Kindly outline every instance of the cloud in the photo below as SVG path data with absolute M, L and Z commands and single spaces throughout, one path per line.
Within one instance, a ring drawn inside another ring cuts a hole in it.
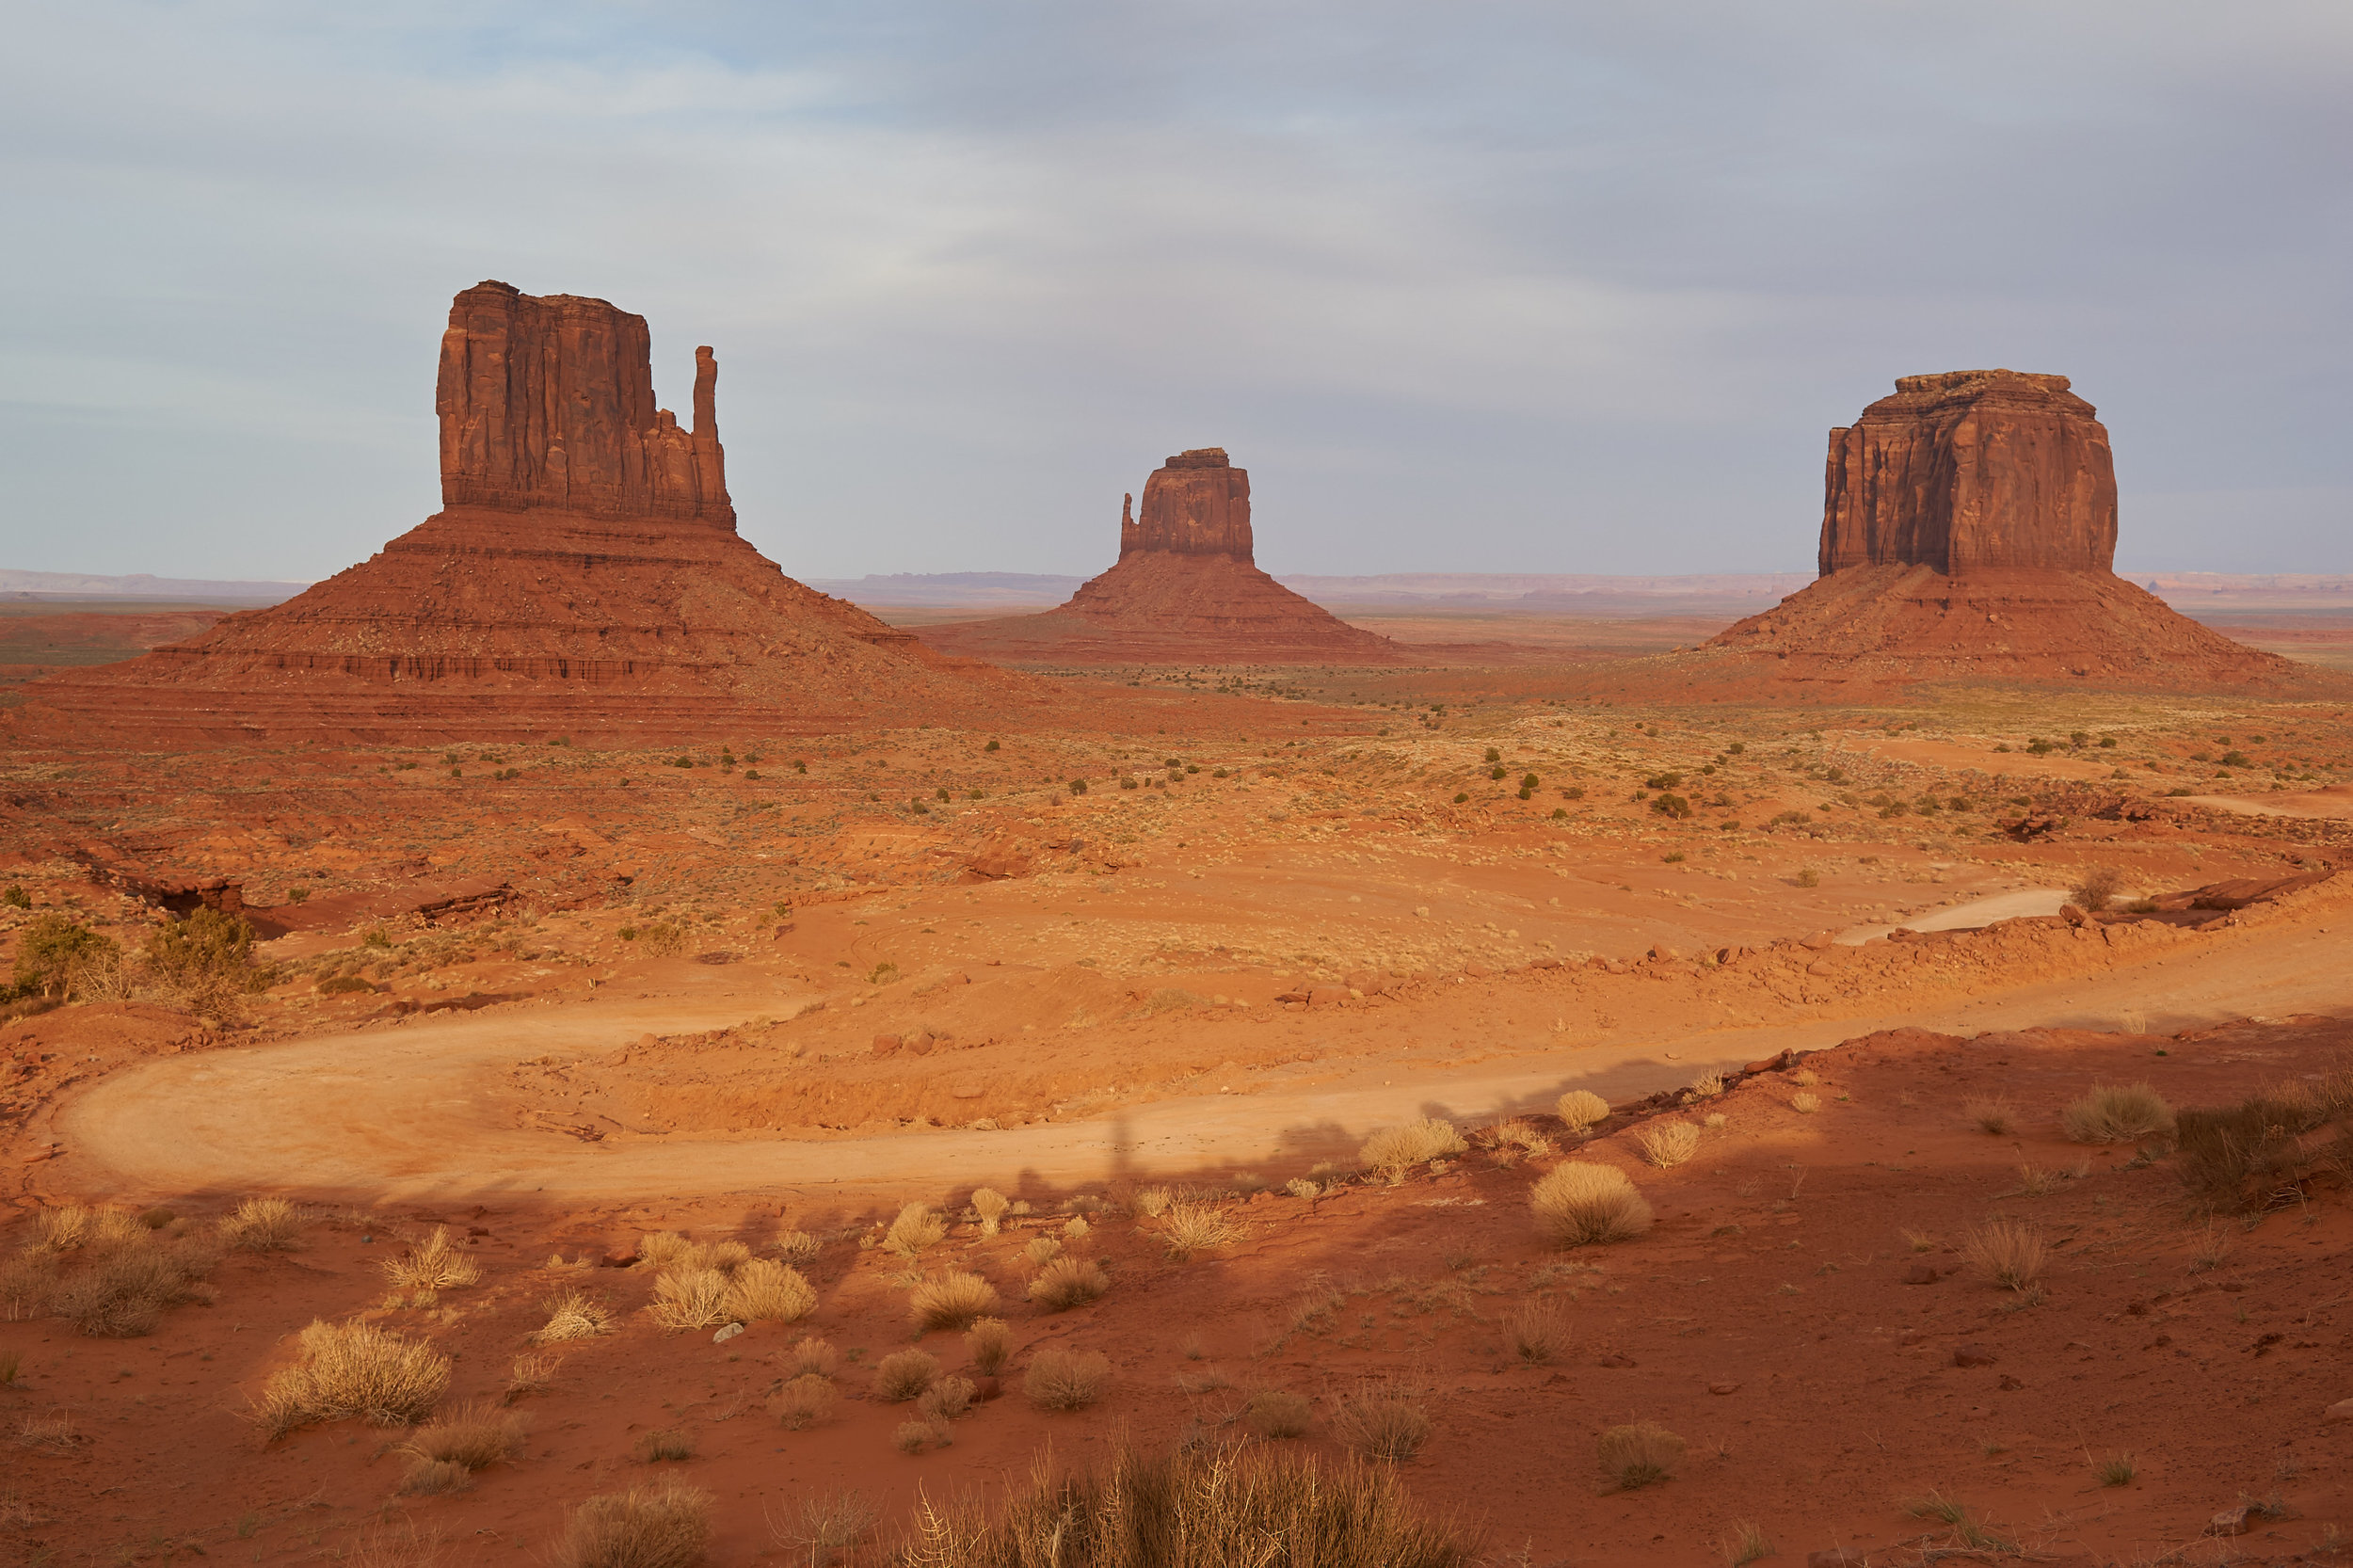
M 1118 499 L 1169 451 L 1222 443 L 1252 470 L 1263 561 L 1286 570 L 1781 568 L 1811 559 L 1823 436 L 1907 372 L 1992 364 L 2065 372 L 2104 410 L 2120 454 L 2126 555 L 2220 569 L 2353 569 L 2353 533 L 2324 520 L 2349 488 L 2344 291 L 2353 17 L 2341 7 L 1738 5 L 952 5 L 316 7 L 88 0 L 21 17 L 0 79 L 0 180 L 23 240 L 0 254 L 0 281 L 33 307 L 0 320 L 0 445 L 18 514 L 75 526 L 12 529 L 11 566 L 216 575 L 322 574 L 360 557 L 433 507 L 432 360 L 449 295 L 483 278 L 612 298 L 652 322 L 658 388 L 681 402 L 694 344 L 717 345 L 731 476 L 748 536 L 794 572 L 1096 568 L 1112 555 Z

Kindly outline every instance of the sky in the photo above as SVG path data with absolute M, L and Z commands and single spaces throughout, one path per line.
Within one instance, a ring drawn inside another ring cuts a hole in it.
M 451 295 L 482 280 L 606 298 L 649 318 L 662 400 L 687 407 L 695 344 L 714 344 L 730 485 L 745 536 L 795 576 L 983 570 L 1093 573 L 1114 557 L 1120 500 L 1171 452 L 1222 444 L 1251 472 L 1259 564 L 1276 571 L 1683 572 L 1810 569 L 1820 516 L 1824 437 L 1909 373 L 1998 366 L 2069 375 L 2110 429 L 2121 490 L 2120 570 L 2352 571 L 2353 7 L 2340 1 L 1677 0 L 1664 6 L 1346 0 L 565 4 L 83 0 L 12 7 L 1 64 L 0 568 L 308 581 L 359 561 L 437 506 L 433 375 Z

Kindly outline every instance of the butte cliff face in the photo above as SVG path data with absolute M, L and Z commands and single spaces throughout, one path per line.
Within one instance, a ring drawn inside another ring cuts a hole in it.
M 2108 433 L 2064 376 L 1993 370 L 1907 376 L 1850 425 L 1831 430 L 1817 582 L 1774 608 L 1737 624 L 1688 657 L 1692 678 L 1845 685 L 1931 680 L 1981 679 L 2186 689 L 2309 683 L 2315 672 L 2228 640 L 2112 573 L 2119 513 Z
M 369 558 L 280 605 L 224 618 L 201 635 L 136 659 L 29 685 L 18 720 L 35 728 L 76 730 L 97 723 L 122 744 L 200 744 L 228 740 L 515 741 L 559 733 L 600 742 L 795 733 L 1019 699 L 1020 678 L 943 658 L 862 611 L 797 584 L 737 536 L 715 418 L 716 360 L 698 347 L 691 430 L 654 402 L 647 322 L 597 298 L 527 296 L 502 282 L 484 282 L 456 296 L 441 340 L 437 393 L 444 508 Z
M 1130 496 L 1123 504 L 1118 561 L 1083 585 L 1064 605 L 1043 615 L 928 627 L 919 634 L 933 647 L 986 658 L 1042 664 L 1387 664 L 1402 657 L 1389 640 L 1354 627 L 1277 583 L 1255 565 L 1248 475 L 1220 448 L 1177 453 L 1146 479 L 1140 517 Z

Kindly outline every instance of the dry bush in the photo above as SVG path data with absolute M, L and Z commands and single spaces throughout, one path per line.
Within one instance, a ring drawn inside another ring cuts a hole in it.
M 984 1376 L 994 1377 L 1000 1372 L 1011 1350 L 1010 1329 L 1002 1320 L 993 1318 L 983 1318 L 972 1323 L 964 1336 L 967 1349 L 974 1366 Z
M 1617 1489 L 1628 1492 L 1668 1478 L 1683 1456 L 1687 1445 L 1679 1436 L 1651 1421 L 1613 1427 L 1604 1432 L 1596 1442 L 1601 1467 Z
M 745 1323 L 761 1320 L 791 1322 L 808 1315 L 817 1304 L 816 1291 L 797 1271 L 772 1260 L 752 1257 L 740 1264 L 729 1277 L 721 1306 L 728 1320 Z
M 2033 1285 L 2048 1262 L 2049 1249 L 2039 1229 L 2025 1223 L 1997 1219 L 1970 1234 L 1963 1247 L 1964 1257 L 1993 1283 L 2022 1293 Z
M 1556 1106 L 1556 1112 L 1572 1131 L 1583 1131 L 1607 1119 L 1610 1112 L 1608 1101 L 1591 1091 L 1579 1089 L 1569 1091 L 1561 1096 Z
M 552 1355 L 527 1353 L 514 1357 L 510 1367 L 510 1378 L 503 1398 L 510 1404 L 528 1395 L 546 1391 L 561 1361 Z
M 1067 1220 L 1063 1226 L 1063 1233 L 1065 1238 L 1074 1239 L 1083 1238 L 1091 1233 L 1092 1225 L 1082 1214 Z
M 1027 1291 L 1030 1301 L 1049 1312 L 1061 1312 L 1098 1298 L 1108 1290 L 1110 1280 L 1098 1264 L 1089 1259 L 1064 1257 L 1049 1262 L 1031 1282 Z
M 704 1268 L 661 1273 L 656 1279 L 654 1298 L 646 1309 L 658 1324 L 677 1332 L 715 1326 L 730 1320 L 728 1306 L 729 1279 L 718 1270 Z
M 1449 1524 L 1417 1514 L 1390 1474 L 1352 1462 L 1327 1468 L 1312 1452 L 1198 1447 L 1149 1457 L 1124 1445 L 1100 1470 L 1061 1477 L 1043 1467 L 992 1516 L 919 1502 L 906 1560 L 932 1568 L 1019 1568 L 1054 1563 L 1144 1567 L 1164 1564 L 1377 1565 L 1381 1568 L 1472 1568 L 1477 1545 Z
M 710 1496 L 704 1492 L 671 1480 L 657 1486 L 634 1487 L 625 1493 L 592 1496 L 572 1512 L 556 1553 L 557 1568 L 691 1568 L 701 1560 L 710 1534 Z
M 88 1266 L 57 1283 L 49 1295 L 48 1309 L 72 1323 L 77 1333 L 95 1337 L 133 1337 L 151 1333 L 167 1308 L 190 1300 L 206 1299 L 205 1289 L 195 1283 L 213 1267 L 214 1256 L 190 1246 L 158 1246 L 142 1227 L 139 1241 L 94 1246 Z
M 1172 1189 L 1165 1186 L 1156 1186 L 1138 1191 L 1130 1202 L 1134 1212 L 1146 1218 L 1157 1218 L 1164 1212 L 1176 1195 Z
M 1776 1550 L 1760 1525 L 1744 1521 L 1735 1527 L 1733 1535 L 1723 1544 L 1728 1568 L 1745 1568 L 1746 1564 L 1773 1556 Z
M 1721 1094 L 1725 1085 L 1724 1074 L 1721 1070 L 1711 1069 L 1696 1075 L 1689 1084 L 1689 1091 L 1700 1097 L 1713 1097 Z
M 51 1254 L 29 1252 L 0 1261 L 0 1320 L 15 1321 L 35 1318 L 47 1310 L 57 1278 L 58 1269 Z
M 1251 1394 L 1243 1411 L 1243 1419 L 1255 1434 L 1263 1439 L 1283 1440 L 1299 1438 L 1310 1428 L 1311 1403 L 1305 1397 L 1289 1390 L 1263 1389 Z
M 297 1243 L 300 1215 L 295 1205 L 284 1199 L 272 1197 L 245 1199 L 233 1213 L 218 1222 L 217 1232 L 222 1244 L 233 1249 L 261 1252 L 293 1249 Z
M 456 1463 L 411 1456 L 397 1490 L 401 1496 L 438 1496 L 467 1490 L 472 1485 L 472 1472 L 467 1466 Z
M 482 1273 L 478 1263 L 455 1246 L 445 1226 L 437 1226 L 426 1241 L 397 1257 L 385 1260 L 380 1265 L 395 1288 L 432 1291 L 459 1288 L 478 1283 Z
M 1432 1422 L 1418 1390 L 1394 1384 L 1369 1381 L 1335 1401 L 1331 1424 L 1334 1436 L 1364 1459 L 1398 1463 L 1412 1459 L 1429 1434 Z
M 771 1513 L 766 1517 L 774 1539 L 779 1544 L 795 1549 L 795 1557 L 805 1554 L 809 1568 L 825 1568 L 838 1553 L 846 1553 L 871 1536 L 878 1521 L 877 1510 L 858 1492 L 847 1489 L 836 1493 L 812 1495 L 802 1499 L 792 1515 L 782 1520 Z
M 1818 1111 L 1821 1104 L 1819 1096 L 1808 1092 L 1801 1092 L 1791 1096 L 1789 1103 L 1792 1110 L 1801 1114 L 1811 1114 Z
M 918 1349 L 908 1349 L 882 1358 L 876 1365 L 873 1386 L 876 1396 L 889 1402 L 903 1402 L 919 1398 L 939 1375 L 939 1364 L 933 1356 Z
M 822 1243 L 819 1239 L 804 1230 L 796 1228 L 780 1228 L 776 1239 L 776 1248 L 786 1262 L 798 1266 L 813 1262 L 822 1252 Z
M 2317 1169 L 2333 1165 L 2341 1176 L 2353 1176 L 2352 1147 L 2342 1132 L 2335 1146 L 2307 1147 L 2306 1138 L 2331 1120 L 2339 1109 L 2332 1096 L 2300 1083 L 2277 1084 L 2231 1107 L 2185 1109 L 2177 1117 L 2178 1172 L 2196 1203 L 2208 1209 L 2254 1212 L 2300 1195 L 2302 1183 Z
M 1689 1123 L 1681 1121 L 1669 1121 L 1646 1127 L 1638 1131 L 1636 1141 L 1645 1160 L 1656 1167 L 1670 1168 L 1688 1161 L 1698 1150 L 1701 1140 L 1701 1129 Z
M 1550 1303 L 1538 1302 L 1529 1304 L 1505 1316 L 1501 1324 L 1505 1347 L 1519 1361 L 1532 1365 L 1546 1365 L 1568 1352 L 1573 1336 L 1564 1316 Z
M 432 1347 L 360 1322 L 332 1324 L 316 1320 L 298 1336 L 298 1361 L 273 1373 L 265 1384 L 256 1417 L 273 1439 L 303 1425 L 357 1417 L 376 1425 L 411 1425 L 428 1416 L 446 1389 L 451 1372 L 451 1359 Z
M 2069 890 L 2069 901 L 2088 913 L 2098 913 L 2107 908 L 2123 886 L 2124 878 L 2121 871 L 2113 866 L 2100 866 L 2088 869 Z
M 696 1242 L 676 1232 L 664 1231 L 642 1236 L 637 1254 L 641 1262 L 662 1272 L 680 1272 L 690 1270 L 713 1270 L 728 1273 L 751 1257 L 751 1249 L 741 1241 Z
M 523 1425 L 520 1416 L 478 1403 L 466 1405 L 455 1414 L 416 1429 L 402 1448 L 425 1460 L 456 1464 L 470 1471 L 478 1471 L 499 1462 L 520 1457 L 523 1442 Z
M 1649 1229 L 1653 1217 L 1652 1208 L 1621 1170 L 1604 1164 L 1572 1161 L 1557 1167 L 1533 1185 L 1529 1199 L 1539 1228 L 1555 1245 L 1566 1247 L 1625 1240 Z
M 912 1203 L 905 1206 L 887 1230 L 882 1245 L 891 1252 L 911 1258 L 943 1239 L 948 1231 L 945 1218 L 922 1203 Z
M 910 1420 L 902 1423 L 895 1429 L 892 1440 L 893 1446 L 899 1452 L 911 1456 L 921 1452 L 934 1437 L 936 1430 L 930 1422 L 919 1420 Z
M 1509 1166 L 1524 1157 L 1553 1153 L 1552 1141 L 1531 1124 L 1522 1119 L 1513 1118 L 1485 1129 L 1481 1139 L 1494 1152 L 1499 1162 Z
M 1161 1231 L 1168 1257 L 1177 1260 L 1189 1259 L 1193 1254 L 1228 1244 L 1241 1239 L 1247 1232 L 1228 1212 L 1210 1202 L 1184 1199 L 1171 1203 L 1161 1218 Z
M 637 1445 L 640 1457 L 647 1463 L 681 1463 L 693 1458 L 696 1450 L 696 1441 L 693 1434 L 680 1429 L 672 1428 L 653 1431 L 641 1437 Z
M 808 1336 L 798 1341 L 779 1359 L 794 1375 L 813 1375 L 831 1379 L 837 1367 L 837 1354 L 828 1342 L 821 1337 Z
M 978 1391 L 973 1380 L 955 1375 L 947 1375 L 939 1378 L 922 1392 L 918 1400 L 918 1411 L 930 1421 L 941 1424 L 962 1416 L 969 1410 Z
M 2130 1141 L 2156 1134 L 2171 1134 L 2177 1127 L 2174 1111 L 2148 1082 L 2122 1085 L 2095 1084 L 2087 1095 L 2069 1104 L 2062 1112 L 2062 1124 L 2068 1137 L 2078 1143 L 2111 1143 Z
M 600 1336 L 611 1332 L 614 1318 L 607 1307 L 582 1292 L 572 1291 L 549 1301 L 546 1305 L 550 1315 L 545 1324 L 530 1336 L 534 1344 L 550 1344 Z
M 985 1237 L 999 1234 L 1002 1217 L 1010 1207 L 1010 1200 L 993 1189 L 980 1188 L 971 1194 L 970 1204 L 979 1216 L 982 1232 Z
M 75 1432 L 70 1412 L 60 1410 L 44 1416 L 26 1415 L 19 1418 L 17 1431 L 13 1440 L 15 1446 L 33 1452 L 53 1456 L 65 1456 L 73 1453 L 80 1444 L 88 1440 L 88 1436 Z
M 813 1373 L 807 1373 L 791 1380 L 768 1400 L 768 1409 L 787 1431 L 800 1431 L 824 1420 L 832 1412 L 837 1397 L 834 1385 L 826 1377 Z
M 444 1555 L 444 1544 L 437 1529 L 420 1530 L 412 1519 L 402 1518 L 390 1522 L 380 1521 L 373 1527 L 362 1527 L 342 1557 L 346 1568 L 439 1568 Z
M 60 1254 L 78 1250 L 88 1240 L 93 1223 L 93 1210 L 81 1205 L 67 1205 L 40 1210 L 35 1215 L 35 1236 L 25 1246 L 25 1250 Z
M 1358 1155 L 1366 1169 L 1394 1183 L 1402 1179 L 1403 1174 L 1415 1165 L 1465 1153 L 1468 1147 L 1454 1124 L 1440 1118 L 1424 1118 L 1403 1126 L 1378 1129 L 1363 1144 Z
M 1790 1082 L 1801 1087 L 1814 1087 L 1821 1082 L 1820 1077 L 1810 1068 L 1801 1068 L 1787 1075 Z
M 952 1272 L 935 1279 L 927 1280 L 917 1286 L 910 1296 L 910 1314 L 922 1332 L 939 1329 L 964 1329 L 997 1309 L 1000 1302 L 997 1290 L 985 1278 L 973 1272 Z
M 1962 1109 L 1964 1118 L 1989 1135 L 2006 1135 L 2012 1129 L 2014 1110 L 2007 1100 L 1995 1097 L 1971 1097 L 1963 1100 Z
M 1024 1249 L 1024 1256 L 1033 1266 L 1042 1266 L 1058 1256 L 1063 1251 L 1062 1241 L 1050 1236 L 1040 1235 L 1032 1239 Z
M 1042 1349 L 1032 1355 L 1023 1380 L 1023 1392 L 1038 1408 L 1052 1411 L 1074 1411 L 1093 1404 L 1099 1396 L 1112 1369 L 1108 1358 L 1100 1352 L 1054 1348 Z

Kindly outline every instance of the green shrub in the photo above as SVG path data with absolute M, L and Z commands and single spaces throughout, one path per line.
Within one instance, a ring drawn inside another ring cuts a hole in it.
M 1685 819 L 1692 816 L 1692 808 L 1688 798 L 1670 792 L 1657 794 L 1651 802 L 1650 808 L 1653 812 L 1674 819 Z
M 31 909 L 31 900 L 25 889 L 20 885 L 10 885 L 4 890 L 0 890 L 0 905 L 22 910 Z
M 53 911 L 34 918 L 21 936 L 15 961 L 15 984 L 19 994 L 71 997 L 88 966 L 120 953 L 120 947 L 110 939 Z

